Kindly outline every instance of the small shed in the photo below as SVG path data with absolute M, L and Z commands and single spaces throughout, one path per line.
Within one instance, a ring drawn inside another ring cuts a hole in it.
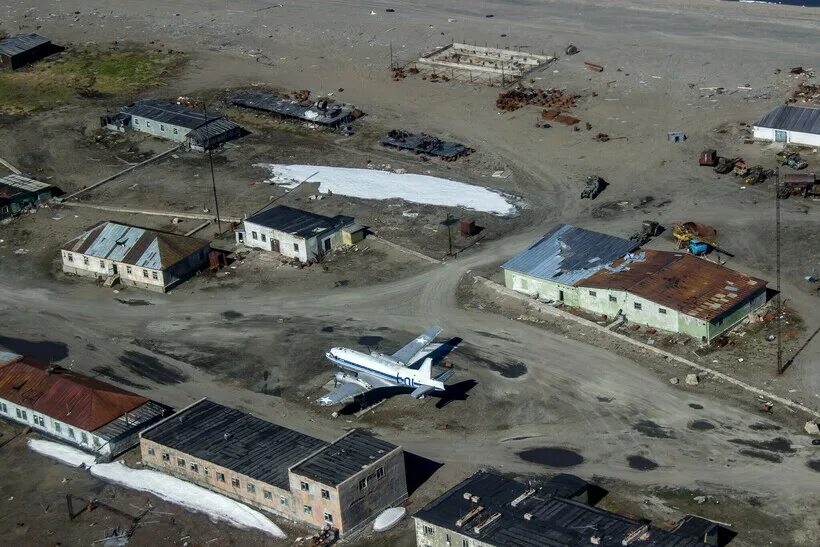
M 62 50 L 62 48 L 51 43 L 49 39 L 40 35 L 31 33 L 15 35 L 0 39 L 0 70 L 15 70 L 27 65 L 35 62 Z
M 35 206 L 60 194 L 59 189 L 52 185 L 20 175 L 12 174 L 0 178 L 0 219 L 15 215 L 29 205 Z
M 787 143 L 808 146 L 820 146 L 820 108 L 807 106 L 785 105 L 780 105 L 769 112 L 753 126 L 753 138 L 764 141 Z

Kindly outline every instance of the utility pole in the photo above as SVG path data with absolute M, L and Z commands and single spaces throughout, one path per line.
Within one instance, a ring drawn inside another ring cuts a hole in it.
M 218 223 L 218 233 L 222 234 L 221 224 L 215 180 L 214 168 L 212 154 L 212 148 L 210 145 L 210 133 L 208 121 L 207 108 L 206 103 L 203 99 L 203 110 L 205 118 L 205 125 L 206 141 L 205 145 L 207 148 L 212 179 L 212 185 L 214 200 L 217 223 Z
M 448 212 L 446 219 L 440 224 L 446 225 L 447 229 L 448 239 L 448 256 L 452 256 L 453 252 L 452 243 L 452 235 L 451 228 L 454 220 L 451 214 Z
M 776 171 L 775 192 L 776 214 L 776 289 L 776 327 L 777 349 L 777 375 L 783 374 L 782 333 L 782 308 L 781 285 L 781 228 L 780 193 L 781 183 L 780 170 L 778 166 Z

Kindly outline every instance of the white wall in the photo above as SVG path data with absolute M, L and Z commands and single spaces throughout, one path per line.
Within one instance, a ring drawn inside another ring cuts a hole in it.
M 110 455 L 110 447 L 105 440 L 89 432 L 53 419 L 23 406 L 17 405 L 4 399 L 0 399 L 0 416 L 14 422 L 30 426 L 34 430 L 48 434 L 65 442 L 99 454 Z M 18 418 L 18 411 L 21 413 Z
M 324 249 L 324 241 L 329 239 L 331 243 L 331 249 L 335 249 L 341 242 L 340 229 L 323 233 L 318 237 L 305 238 L 293 235 L 256 224 L 245 220 L 244 224 L 244 244 L 249 247 L 272 251 L 272 240 L 279 240 L 279 252 L 286 257 L 297 258 L 304 262 L 316 257 L 320 249 Z
M 190 129 L 159 122 L 132 115 L 131 124 L 132 129 L 159 137 L 172 140 L 178 142 L 185 142 Z
M 816 134 L 806 133 L 791 131 L 786 131 L 787 135 L 786 143 L 789 143 L 810 146 L 820 146 L 820 135 Z M 756 139 L 775 142 L 775 129 L 755 126 L 753 128 L 753 137 Z
M 165 285 L 163 271 L 142 268 L 108 260 L 91 257 L 85 255 L 63 250 L 62 255 L 63 270 L 68 273 L 92 277 L 106 278 L 114 273 L 114 265 L 118 274 L 125 284 L 140 285 L 146 285 L 161 290 Z

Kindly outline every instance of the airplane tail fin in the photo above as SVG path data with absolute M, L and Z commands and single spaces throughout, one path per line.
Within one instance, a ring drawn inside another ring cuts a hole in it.
M 432 358 L 427 357 L 423 361 L 419 369 L 419 376 L 424 384 L 439 390 L 444 390 L 445 388 L 443 382 L 435 380 L 432 373 Z

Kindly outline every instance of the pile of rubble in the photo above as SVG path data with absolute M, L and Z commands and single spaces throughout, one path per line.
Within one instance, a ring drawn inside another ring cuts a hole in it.
M 795 103 L 799 102 L 820 105 L 820 84 L 810 84 L 806 82 L 802 82 L 797 87 L 790 95 L 786 102 L 789 103 Z
M 311 92 L 308 90 L 298 90 L 290 93 L 291 98 L 301 103 L 310 103 L 310 98 Z
M 511 112 L 528 105 L 538 106 L 556 110 L 568 110 L 574 108 L 577 100 L 581 96 L 568 94 L 561 90 L 557 89 L 550 89 L 544 90 L 536 88 L 530 88 L 518 87 L 500 93 L 496 101 L 497 108 L 503 111 Z

